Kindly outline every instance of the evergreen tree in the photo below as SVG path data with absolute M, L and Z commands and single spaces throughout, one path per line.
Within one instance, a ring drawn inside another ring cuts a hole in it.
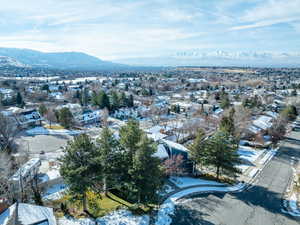
M 76 90 L 74 97 L 74 98 L 79 99 L 81 99 L 81 94 L 79 90 Z
M 134 99 L 132 94 L 130 94 L 128 99 L 127 106 L 130 107 L 134 107 Z
M 196 164 L 200 165 L 204 164 L 205 156 L 205 141 L 203 140 L 205 137 L 205 132 L 201 129 L 199 129 L 196 136 L 195 140 L 193 142 L 190 146 L 189 151 L 190 149 L 190 154 L 191 158 Z
M 99 105 L 100 109 L 104 109 L 105 108 L 109 109 L 111 108 L 110 106 L 110 102 L 109 98 L 105 92 L 104 91 L 100 91 L 99 96 Z
M 235 111 L 233 107 L 230 111 L 228 116 L 223 116 L 220 122 L 220 130 L 221 130 L 228 133 L 229 134 L 233 136 L 234 136 L 235 132 L 234 115 Z
M 107 108 L 109 111 L 110 107 L 110 103 L 109 98 L 106 93 L 102 90 L 101 89 L 99 93 L 93 92 L 92 97 L 92 104 L 99 107 L 101 109 Z
M 120 106 L 120 99 L 118 94 L 116 93 L 118 92 L 113 91 L 111 94 L 111 109 L 112 111 L 117 110 Z
M 230 101 L 227 93 L 225 93 L 221 95 L 221 99 L 220 106 L 222 109 L 228 109 L 226 108 L 230 107 Z
M 105 193 L 110 189 L 114 187 L 116 187 L 120 185 L 117 178 L 118 178 L 121 172 L 120 170 L 119 172 L 120 165 L 122 162 L 121 148 L 118 142 L 114 137 L 112 132 L 110 131 L 108 127 L 104 127 L 102 131 L 100 137 L 97 141 L 97 156 L 95 160 L 96 160 L 97 164 L 102 165 L 99 167 L 101 170 L 100 172 L 103 176 L 103 181 L 102 179 L 103 185 L 103 189 Z
M 57 114 L 59 123 L 64 127 L 68 129 L 69 128 L 73 125 L 73 116 L 70 110 L 68 109 L 70 108 L 62 108 Z
M 137 144 L 140 142 L 143 132 L 139 127 L 139 123 L 137 121 L 133 120 L 129 120 L 127 124 L 120 129 L 120 142 L 123 148 L 124 148 L 128 159 L 130 163 L 132 160 L 133 155 L 137 147 Z
M 97 183 L 98 179 L 101 178 L 101 174 L 97 173 L 99 170 L 96 165 L 92 162 L 96 155 L 96 149 L 90 138 L 86 134 L 82 134 L 69 141 L 64 150 L 64 155 L 60 159 L 61 165 L 60 169 L 60 173 L 66 183 L 69 187 L 69 191 L 75 196 L 82 200 L 84 212 L 88 210 L 86 192 L 94 187 L 94 184 Z
M 235 165 L 240 163 L 238 152 L 237 154 L 238 145 L 228 134 L 222 131 L 219 131 L 210 138 L 206 140 L 205 145 L 205 151 L 206 157 L 205 155 L 204 163 L 208 166 L 214 166 L 216 169 L 217 180 L 222 172 L 225 176 L 226 175 L 233 177 L 240 172 L 235 166 Z
M 132 179 L 130 183 L 131 189 L 136 194 L 138 203 L 149 203 L 157 199 L 157 191 L 162 187 L 163 183 L 163 171 L 160 165 L 161 164 L 160 159 L 152 156 L 156 150 L 156 145 L 149 139 L 144 135 L 143 135 L 140 142 L 138 143 L 137 148 L 134 154 L 132 164 L 132 168 L 128 171 Z
M 123 107 L 127 106 L 128 100 L 124 92 L 122 92 L 119 97 L 119 101 L 120 107 Z
M 88 105 L 89 100 L 89 96 L 88 89 L 86 88 L 84 88 L 81 95 L 81 100 L 80 98 L 81 102 L 81 105 L 86 106 Z
M 294 120 L 297 118 L 298 114 L 296 107 L 293 105 L 288 105 L 287 107 L 282 110 L 280 114 L 287 120 L 293 121 Z
M 42 103 L 39 107 L 39 112 L 42 116 L 46 115 L 46 114 L 48 111 L 47 107 L 43 104 Z
M 18 106 L 22 106 L 23 104 L 23 98 L 20 92 L 18 92 L 16 98 L 16 103 Z
M 297 96 L 297 90 L 295 89 L 293 89 L 292 93 L 291 91 L 291 96 Z
M 122 147 L 123 151 L 123 163 L 119 166 L 123 166 L 123 171 L 121 180 L 125 183 L 124 184 L 123 189 L 126 194 L 126 196 L 133 200 L 137 200 L 139 203 L 147 203 L 155 199 L 156 195 L 156 191 L 161 187 L 162 182 L 162 178 L 163 172 L 160 166 L 160 160 L 152 156 L 156 150 L 156 146 L 146 137 L 144 132 L 140 129 L 137 121 L 130 120 L 127 124 L 121 128 L 120 133 L 120 143 Z

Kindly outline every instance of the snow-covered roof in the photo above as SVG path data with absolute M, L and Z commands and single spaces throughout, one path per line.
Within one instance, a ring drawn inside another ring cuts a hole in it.
M 147 134 L 147 136 L 155 141 L 161 140 L 162 139 L 168 136 L 166 135 L 158 132 L 156 133 Z
M 248 127 L 248 130 L 255 134 L 259 133 L 261 130 L 261 129 L 255 126 L 251 125 Z
M 161 159 L 168 158 L 169 156 L 166 149 L 165 148 L 163 144 L 159 144 L 157 147 L 157 151 L 152 155 Z
M 16 204 L 18 203 L 15 203 L 9 208 L 0 215 L 0 224 L 3 225 L 7 225 L 9 220 L 14 216 L 15 216 L 16 207 L 18 207 L 18 221 L 23 225 L 29 225 L 33 224 L 42 225 L 56 225 L 56 221 L 55 217 L 53 213 L 53 209 L 51 208 L 40 206 L 22 203 Z
M 155 126 L 154 126 L 150 128 L 145 130 L 147 133 L 158 133 L 162 130 L 165 129 L 161 126 L 157 125 Z
M 272 125 L 272 117 L 261 115 L 263 116 L 261 116 L 257 119 L 253 121 L 253 124 L 257 127 L 262 129 L 265 130 L 271 127 Z
M 275 112 L 271 111 L 267 111 L 265 114 L 268 116 L 269 116 L 275 119 L 277 118 L 279 114 Z
M 207 80 L 205 79 L 198 78 L 200 79 L 193 78 L 191 78 L 187 80 L 191 83 L 205 82 L 207 82 Z
M 41 162 L 39 158 L 33 158 L 28 161 L 21 167 L 18 170 L 11 178 L 11 180 L 13 180 L 18 181 L 20 178 L 20 176 L 24 177 L 25 176 L 34 168 L 37 168 L 35 167 L 40 166 Z
M 20 203 L 18 209 L 18 214 L 19 220 L 22 224 L 26 225 L 35 224 L 44 224 L 38 222 L 43 222 L 48 221 L 47 225 L 56 225 L 56 220 L 53 213 L 53 209 L 51 208 L 40 206 L 28 204 Z
M 171 148 L 172 148 L 183 151 L 188 152 L 189 150 L 184 146 L 178 143 L 168 140 L 163 139 L 162 141 L 166 144 Z

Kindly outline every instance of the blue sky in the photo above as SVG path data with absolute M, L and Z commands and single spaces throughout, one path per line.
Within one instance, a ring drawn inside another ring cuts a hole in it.
M 195 49 L 205 52 L 218 50 L 231 51 L 288 52 L 300 52 L 300 0 L 135 0 L 115 0 L 111 1 L 93 0 L 13 0 L 7 1 L 1 0 L 0 15 L 0 47 L 8 47 L 27 48 L 44 51 L 82 51 L 96 56 L 102 59 L 111 60 L 122 58 L 154 56 L 168 55 L 180 51 Z

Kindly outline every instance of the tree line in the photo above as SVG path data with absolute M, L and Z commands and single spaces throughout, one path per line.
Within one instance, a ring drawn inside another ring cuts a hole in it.
M 103 128 L 102 132 L 96 142 L 93 142 L 89 136 L 85 134 L 81 134 L 68 143 L 64 150 L 65 154 L 60 160 L 61 164 L 60 172 L 65 181 L 69 185 L 69 189 L 72 194 L 82 200 L 84 210 L 88 210 L 88 207 L 86 195 L 87 191 L 91 191 L 105 193 L 109 191 L 114 191 L 119 193 L 122 197 L 131 202 L 141 204 L 147 204 L 157 200 L 157 191 L 163 186 L 163 177 L 164 171 L 160 159 L 153 156 L 156 151 L 156 146 L 139 127 L 138 122 L 132 120 L 120 129 L 120 138 L 116 139 L 108 127 Z

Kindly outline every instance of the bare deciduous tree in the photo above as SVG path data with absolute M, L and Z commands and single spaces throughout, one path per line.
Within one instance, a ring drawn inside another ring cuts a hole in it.
M 13 118 L 6 116 L 1 113 L 0 114 L 0 142 L 1 150 L 11 152 L 13 149 L 14 145 L 14 141 L 17 134 L 19 130 Z
M 108 122 L 109 112 L 107 108 L 104 108 L 101 113 L 101 117 L 102 123 L 104 127 L 108 127 Z
M 53 108 L 49 108 L 45 116 L 46 118 L 49 122 L 50 128 L 51 128 L 52 123 L 58 122 L 57 121 L 57 119 Z
M 183 165 L 183 156 L 181 155 L 173 155 L 172 157 L 164 161 L 165 173 L 168 176 L 180 176 L 184 174 L 185 173 L 185 169 Z

